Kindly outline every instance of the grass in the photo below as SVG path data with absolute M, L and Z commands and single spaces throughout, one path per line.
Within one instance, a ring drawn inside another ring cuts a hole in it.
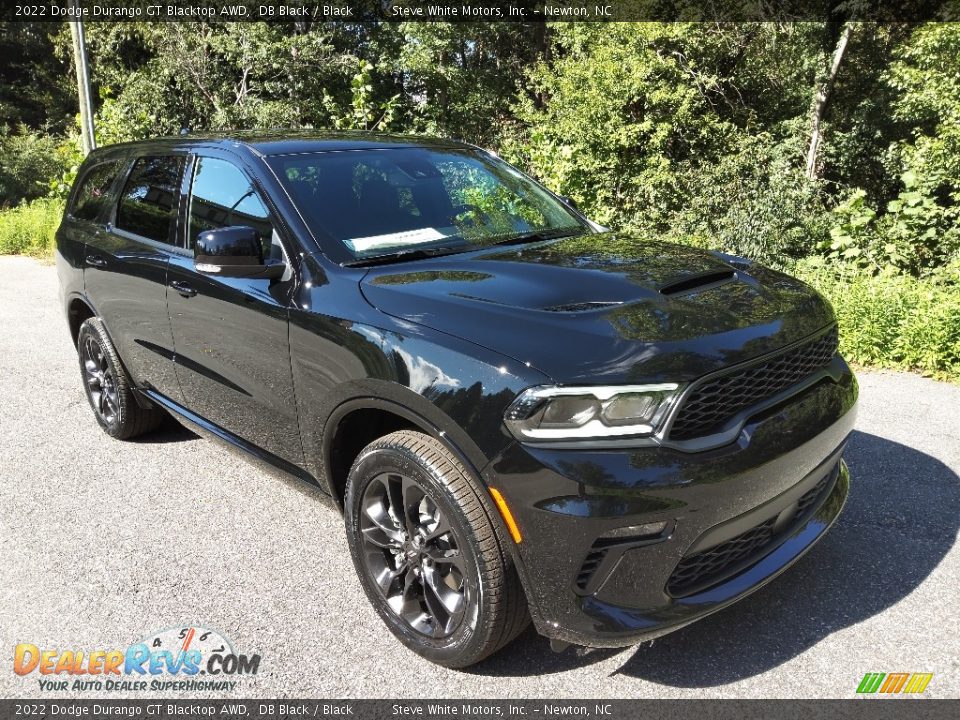
M 921 279 L 908 276 L 874 276 L 851 270 L 840 272 L 820 262 L 808 260 L 800 263 L 793 269 L 794 273 L 815 287 L 830 300 L 836 312 L 841 334 L 841 351 L 848 360 L 863 366 L 912 371 L 939 379 L 960 382 L 960 285 L 945 280 Z
M 14 254 L 27 255 L 42 258 L 51 258 L 55 241 L 55 233 L 60 223 L 63 213 L 63 204 L 61 200 L 38 199 L 13 208 L 0 211 L 0 254 Z

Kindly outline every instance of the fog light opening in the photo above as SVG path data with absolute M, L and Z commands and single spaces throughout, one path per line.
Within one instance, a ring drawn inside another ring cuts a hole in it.
M 599 537 L 603 540 L 620 540 L 624 539 L 637 540 L 646 539 L 659 536 L 666 530 L 668 523 L 665 521 L 637 525 L 625 526 L 608 531 Z

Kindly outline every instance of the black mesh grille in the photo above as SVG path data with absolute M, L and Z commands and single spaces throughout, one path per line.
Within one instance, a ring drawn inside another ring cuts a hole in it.
M 773 396 L 806 378 L 815 371 L 828 365 L 837 351 L 838 336 L 835 328 L 822 336 L 741 371 L 735 371 L 708 381 L 694 388 L 678 412 L 670 431 L 670 439 L 682 440 L 705 436 L 721 431 L 730 419 L 742 410 Z
M 605 556 L 606 549 L 594 549 L 587 555 L 578 574 L 576 581 L 576 585 L 579 589 L 584 590 Z
M 702 552 L 682 559 L 674 569 L 667 586 L 668 592 L 675 597 L 688 595 L 715 584 L 743 569 L 762 557 L 776 537 L 780 537 L 793 530 L 797 523 L 803 520 L 807 512 L 824 493 L 831 480 L 836 477 L 836 472 L 830 472 L 798 500 L 797 510 L 787 528 L 775 535 L 774 528 L 776 516 L 727 541 Z
M 688 593 L 691 589 L 722 578 L 728 568 L 756 554 L 772 540 L 776 516 L 763 523 L 728 541 L 706 551 L 681 560 L 671 576 L 668 586 L 668 591 L 671 595 L 680 596 Z
M 803 495 L 798 502 L 797 510 L 794 517 L 795 521 L 801 519 L 807 511 L 817 500 L 823 493 L 831 479 L 835 478 L 835 473 L 829 473 L 820 480 L 815 487 Z

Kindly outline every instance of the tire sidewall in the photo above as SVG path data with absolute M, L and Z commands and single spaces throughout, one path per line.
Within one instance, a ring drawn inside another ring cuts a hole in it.
M 489 609 L 485 607 L 486 595 L 480 566 L 484 559 L 476 539 L 460 508 L 438 473 L 408 450 L 385 446 L 366 451 L 357 459 L 349 475 L 345 504 L 347 538 L 355 568 L 368 599 L 393 633 L 408 647 L 431 661 L 444 665 L 461 665 L 460 659 L 472 656 L 484 641 L 483 628 Z M 365 490 L 377 476 L 390 472 L 408 476 L 420 484 L 447 517 L 461 552 L 465 554 L 467 573 L 467 615 L 454 633 L 444 638 L 434 639 L 417 632 L 393 612 L 367 569 L 360 529 L 361 504 Z
M 116 438 L 123 426 L 126 410 L 122 395 L 123 390 L 121 373 L 122 369 L 118 367 L 115 361 L 115 352 L 108 338 L 99 323 L 92 319 L 84 322 L 79 331 L 77 344 L 80 370 L 86 396 L 97 422 L 106 433 Z M 85 362 L 85 345 L 87 337 L 91 337 L 99 344 L 112 373 L 118 389 L 118 408 L 114 423 L 107 423 L 96 408 L 89 384 L 86 377 Z

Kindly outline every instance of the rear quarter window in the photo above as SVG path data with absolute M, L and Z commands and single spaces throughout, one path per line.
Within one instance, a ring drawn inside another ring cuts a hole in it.
M 93 221 L 100 217 L 101 212 L 110 200 L 109 192 L 117 176 L 122 168 L 122 160 L 98 163 L 85 172 L 80 181 L 69 214 L 76 219 Z
M 116 225 L 118 229 L 162 243 L 170 243 L 170 233 L 184 162 L 184 156 L 154 156 L 137 158 L 121 193 L 117 214 Z

